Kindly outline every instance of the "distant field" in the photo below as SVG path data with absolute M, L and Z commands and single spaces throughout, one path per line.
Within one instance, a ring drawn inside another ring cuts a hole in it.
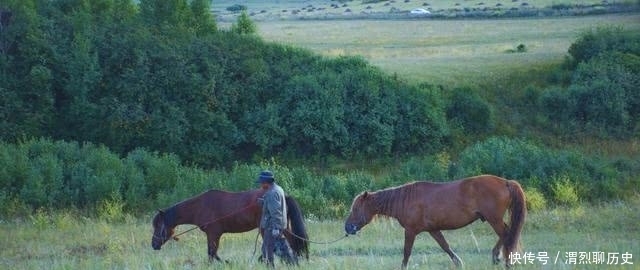
M 531 68 L 562 62 L 569 46 L 584 31 L 598 26 L 619 25 L 633 31 L 640 31 L 640 13 L 580 16 L 531 17 L 503 19 L 422 19 L 408 15 L 410 9 L 423 8 L 437 14 L 454 10 L 539 10 L 550 7 L 603 6 L 622 3 L 634 3 L 626 0 L 612 1 L 593 0 L 585 1 L 551 0 L 532 1 L 518 0 L 496 0 L 492 1 L 472 0 L 449 1 L 445 0 L 420 1 L 416 0 L 394 0 L 377 2 L 356 0 L 351 1 L 309 0 L 270 1 L 250 0 L 241 2 L 225 1 L 213 1 L 213 11 L 221 27 L 228 28 L 239 13 L 228 11 L 228 7 L 239 3 L 246 7 L 257 26 L 259 35 L 266 40 L 303 47 L 328 56 L 359 55 L 388 72 L 397 74 L 408 81 L 458 86 L 481 82 L 483 80 L 496 81 L 506 73 Z M 526 53 L 506 53 L 521 44 L 525 46 Z M 388 20 L 374 14 L 406 14 Z
M 237 1 L 231 0 L 224 0 L 220 1 L 213 1 L 213 10 L 220 21 L 229 21 L 234 19 L 238 13 L 226 9 L 237 4 L 245 5 L 247 13 L 251 15 L 254 20 L 287 20 L 291 19 L 360 18 L 375 16 L 384 18 L 391 17 L 406 17 L 412 9 L 420 8 L 430 11 L 432 16 L 459 16 L 464 13 L 481 12 L 488 15 L 497 16 L 512 11 L 537 11 L 554 7 L 556 11 L 562 11 L 563 8 L 574 7 L 594 9 L 598 12 L 610 8 L 615 4 L 628 3 L 634 3 L 634 0 L 586 0 L 582 1 L 568 0 L 494 0 L 490 1 L 480 0 L 460 0 L 456 1 L 444 0 L 404 0 L 370 1 L 357 0 L 349 1 L 321 0 L 282 0 L 274 1 L 252 0 Z M 581 10 L 578 14 L 589 11 Z
M 517 19 L 439 20 L 301 20 L 263 21 L 257 22 L 259 35 L 266 40 L 303 47 L 327 56 L 360 55 L 389 73 L 396 73 L 412 82 L 428 82 L 436 84 L 457 85 L 485 79 L 498 79 L 502 74 L 516 70 L 526 71 L 529 67 L 543 63 L 556 63 L 562 61 L 570 45 L 583 31 L 601 26 L 619 25 L 629 30 L 640 31 L 640 13 L 630 15 L 609 15 L 553 18 Z M 526 45 L 526 53 L 506 53 L 521 44 Z
M 203 233 L 195 231 L 183 235 L 180 241 L 170 241 L 159 251 L 152 250 L 150 217 L 130 218 L 122 222 L 109 222 L 86 218 L 78 218 L 62 213 L 50 215 L 40 213 L 21 221 L 1 221 L 0 254 L 0 269 L 268 269 L 256 261 L 253 251 L 256 238 L 256 231 L 240 234 L 226 234 L 222 240 L 219 255 L 232 263 L 209 265 L 206 254 L 206 239 Z M 522 265 L 515 269 L 640 269 L 640 230 L 638 226 L 640 201 L 636 199 L 628 203 L 614 203 L 598 206 L 581 206 L 571 209 L 560 208 L 530 213 L 525 224 L 522 239 L 524 251 L 535 255 L 535 259 L 532 264 Z M 388 219 L 376 219 L 356 236 L 351 236 L 341 241 L 327 245 L 312 244 L 310 260 L 302 262 L 300 269 L 398 269 L 402 257 L 403 231 L 396 221 Z M 445 237 L 454 251 L 461 257 L 466 269 L 504 269 L 503 265 L 493 266 L 490 261 L 490 251 L 497 239 L 488 225 L 477 221 L 469 226 L 458 230 L 444 232 Z M 453 269 L 451 261 L 426 232 L 417 238 L 408 269 Z M 338 238 L 344 234 L 343 220 L 330 221 L 307 221 L 309 234 L 315 241 L 326 241 Z M 604 254 L 605 262 L 600 264 L 592 263 L 571 265 L 569 260 L 580 253 L 600 252 Z M 607 257 L 616 252 L 617 265 L 607 264 Z M 634 265 L 621 265 L 624 253 L 631 255 L 630 262 Z M 547 265 L 541 264 L 542 252 L 546 252 L 548 256 Z M 192 226 L 179 226 L 177 231 L 184 231 Z

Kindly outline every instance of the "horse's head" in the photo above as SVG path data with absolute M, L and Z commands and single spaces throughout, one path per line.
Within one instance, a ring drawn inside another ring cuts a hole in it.
M 371 196 L 368 192 L 364 192 L 357 196 L 354 200 L 351 207 L 350 214 L 345 222 L 345 230 L 347 234 L 354 234 L 361 229 L 371 221 L 374 215 L 374 212 L 371 208 Z
M 151 243 L 153 250 L 160 250 L 162 245 L 173 237 L 175 229 L 175 225 L 173 225 L 173 222 L 167 220 L 167 215 L 163 210 L 158 210 L 158 212 L 153 219 L 152 224 L 154 230 Z

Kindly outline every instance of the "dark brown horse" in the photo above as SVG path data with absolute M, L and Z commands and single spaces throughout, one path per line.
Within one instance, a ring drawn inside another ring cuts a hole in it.
M 197 226 L 207 235 L 208 251 L 209 259 L 221 261 L 217 253 L 221 236 L 225 233 L 238 233 L 250 231 L 258 227 L 261 218 L 262 208 L 258 203 L 258 198 L 265 194 L 262 189 L 242 192 L 229 192 L 217 190 L 210 190 L 194 197 L 185 200 L 163 210 L 159 210 L 153 219 L 152 223 L 154 231 L 151 243 L 153 249 L 159 250 L 164 243 L 173 238 L 177 240 L 174 236 L 176 226 L 183 224 L 189 224 Z M 308 243 L 300 238 L 308 239 L 301 209 L 293 197 L 287 196 L 286 199 L 289 227 L 285 234 L 295 255 L 299 256 L 303 255 L 308 259 Z
M 518 182 L 490 175 L 483 175 L 445 183 L 417 182 L 373 192 L 364 192 L 355 198 L 352 205 L 350 214 L 345 223 L 345 231 L 349 234 L 354 234 L 371 221 L 376 214 L 395 218 L 405 230 L 404 255 L 402 267 L 406 267 L 417 234 L 426 231 L 435 239 L 440 246 L 450 257 L 457 267 L 462 265 L 460 258 L 451 250 L 441 231 L 461 228 L 478 219 L 489 223 L 499 238 L 492 251 L 492 259 L 495 264 L 499 263 L 500 249 L 502 245 L 506 266 L 510 267 L 507 255 L 516 250 L 526 214 L 525 195 Z M 510 213 L 509 225 L 503 221 L 503 217 L 508 209 Z

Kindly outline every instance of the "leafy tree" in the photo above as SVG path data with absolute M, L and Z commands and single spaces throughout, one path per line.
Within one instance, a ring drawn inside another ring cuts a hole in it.
M 188 18 L 190 10 L 186 0 L 141 0 L 139 5 L 140 9 L 140 15 L 143 21 L 150 26 L 156 29 L 171 28 L 171 27 L 182 28 L 189 22 Z
M 576 42 L 572 43 L 568 50 L 576 65 L 581 62 L 586 62 L 602 53 L 610 51 L 615 51 L 640 55 L 640 34 L 629 31 L 625 31 L 622 27 L 616 26 L 608 26 L 604 27 L 600 27 L 594 30 L 589 30 L 581 35 Z
M 446 111 L 447 119 L 457 125 L 459 125 L 467 132 L 480 135 L 490 131 L 494 128 L 494 122 L 489 104 L 479 96 L 477 92 L 469 88 L 457 88 L 452 91 L 449 103 L 447 106 Z
M 54 105 L 51 84 L 54 77 L 51 67 L 52 59 L 42 27 L 47 21 L 37 15 L 37 4 L 35 0 L 20 1 L 8 0 L 0 8 L 4 8 L 3 12 L 12 16 L 4 22 L 0 34 L 0 44 L 2 48 L 0 56 L 0 103 L 4 105 L 0 109 L 0 114 L 4 116 L 0 122 L 3 131 L 0 135 L 0 138 L 12 140 L 20 136 L 45 136 L 51 128 Z
M 541 95 L 539 103 L 542 107 L 542 111 L 550 122 L 558 127 L 564 126 L 573 130 L 577 129 L 599 137 L 605 137 L 628 138 L 637 132 L 640 118 L 640 95 L 637 90 L 640 85 L 640 77 L 637 72 L 640 68 L 640 35 L 622 30 L 616 27 L 598 29 L 584 34 L 570 47 L 569 52 L 577 62 L 573 71 L 571 83 L 566 89 L 555 87 L 548 89 Z
M 240 34 L 254 34 L 256 31 L 256 26 L 254 22 L 249 18 L 249 16 L 246 11 L 242 11 L 236 22 L 237 23 L 232 24 L 231 30 L 233 33 Z
M 610 134 L 616 136 L 626 134 L 633 129 L 631 125 L 635 124 L 631 119 L 631 110 L 636 111 L 631 105 L 638 102 L 637 88 L 640 84 L 640 76 L 634 74 L 612 61 L 609 55 L 604 54 L 579 65 L 574 75 L 573 84 L 568 88 L 571 102 L 569 106 L 572 110 L 573 118 L 585 124 L 590 128 L 595 128 L 597 133 L 605 135 Z
M 207 0 L 191 0 L 190 5 L 192 15 L 190 25 L 196 35 L 201 36 L 205 36 L 214 32 L 217 31 L 217 26 L 211 12 L 210 13 L 211 7 L 210 8 L 211 1 Z

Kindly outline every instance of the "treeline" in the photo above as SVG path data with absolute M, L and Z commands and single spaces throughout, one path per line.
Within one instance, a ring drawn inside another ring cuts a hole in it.
M 113 0 L 9 0 L 2 3 L 3 21 L 0 36 L 0 116 L 0 138 L 11 143 L 23 138 L 40 137 L 103 144 L 122 156 L 139 147 L 178 155 L 185 162 L 206 167 L 228 166 L 235 160 L 258 160 L 276 155 L 295 157 L 326 157 L 380 156 L 398 153 L 428 153 L 444 148 L 448 133 L 441 100 L 437 92 L 411 86 L 355 57 L 325 58 L 305 50 L 282 45 L 265 43 L 257 36 L 241 31 L 218 31 L 207 0 L 157 0 L 135 1 Z
M 640 170 L 640 161 L 627 159 L 611 159 L 595 156 L 587 156 L 575 151 L 555 150 L 524 140 L 496 137 L 469 146 L 454 159 L 445 152 L 434 155 L 411 158 L 399 163 L 383 175 L 375 176 L 366 171 L 356 170 L 341 173 L 322 172 L 303 166 L 289 167 L 274 160 L 254 164 L 238 163 L 226 170 L 219 169 L 209 170 L 185 166 L 178 156 L 137 149 L 122 157 L 103 146 L 93 144 L 39 139 L 26 141 L 16 144 L 0 143 L 0 217 L 8 218 L 31 215 L 34 210 L 64 210 L 79 211 L 86 215 L 147 213 L 154 209 L 163 208 L 210 189 L 240 191 L 257 188 L 254 182 L 258 172 L 265 168 L 273 169 L 280 185 L 300 202 L 308 218 L 341 218 L 345 216 L 354 196 L 365 190 L 375 190 L 402 184 L 414 180 L 446 181 L 484 173 L 494 174 L 517 180 L 525 187 L 531 210 L 537 210 L 549 206 L 625 199 L 635 194 L 640 183 L 637 175 Z

